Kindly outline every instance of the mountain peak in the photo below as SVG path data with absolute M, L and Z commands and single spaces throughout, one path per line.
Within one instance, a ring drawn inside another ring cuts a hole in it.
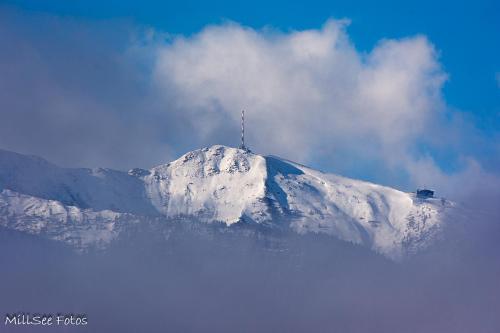
M 204 221 L 220 221 L 229 225 L 238 222 L 249 210 L 260 209 L 265 212 L 265 206 L 258 203 L 265 195 L 266 163 L 263 157 L 241 149 L 218 145 L 196 150 L 187 153 L 171 163 L 153 168 L 150 175 L 144 177 L 148 195 L 157 209 L 168 217 L 193 216 Z
M 269 225 L 281 221 L 287 221 L 290 228 L 299 233 L 326 233 L 351 242 L 365 245 L 393 257 L 401 255 L 405 248 L 416 248 L 424 245 L 441 226 L 441 217 L 447 205 L 438 200 L 420 200 L 410 193 L 405 193 L 392 188 L 321 172 L 275 156 L 263 156 L 236 148 L 216 145 L 190 152 L 169 164 L 153 168 L 148 176 L 144 177 L 148 195 L 156 208 L 163 214 L 172 218 L 190 216 L 204 222 L 218 221 L 231 225 L 242 220 Z
M 106 169 L 98 170 L 60 168 L 49 163 L 39 163 L 31 157 L 0 152 L 0 191 L 0 225 L 9 225 L 14 220 L 20 221 L 15 227 L 40 232 L 38 225 L 51 226 L 47 221 L 64 217 L 65 228 L 72 228 L 72 223 L 100 223 L 108 218 L 122 219 L 126 216 L 158 216 L 178 220 L 195 220 L 206 223 L 222 222 L 229 226 L 242 221 L 261 225 L 288 228 L 298 233 L 325 233 L 343 240 L 367 246 L 392 258 L 396 258 L 409 251 L 415 251 L 429 243 L 443 226 L 445 216 L 452 205 L 445 200 L 416 198 L 414 194 L 402 192 L 392 188 L 321 172 L 278 157 L 258 155 L 247 150 L 219 145 L 190 151 L 174 161 L 148 170 L 132 169 L 128 173 Z M 72 237 L 83 237 L 79 230 L 75 235 L 66 233 Z M 111 215 L 103 211 L 112 211 L 120 214 Z

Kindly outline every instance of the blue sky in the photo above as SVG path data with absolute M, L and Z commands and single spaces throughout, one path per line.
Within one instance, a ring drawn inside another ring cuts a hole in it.
M 398 38 L 423 33 L 435 44 L 440 52 L 440 60 L 450 77 L 444 88 L 447 101 L 451 105 L 473 114 L 479 126 L 486 131 L 496 131 L 500 126 L 500 93 L 496 73 L 500 72 L 500 3 L 496 1 L 421 1 L 408 2 L 394 1 L 265 1 L 143 1 L 44 1 L 9 0 L 3 1 L 27 11 L 44 12 L 93 20 L 124 18 L 176 34 L 193 34 L 208 24 L 215 24 L 225 20 L 232 20 L 256 28 L 268 25 L 284 30 L 317 28 L 329 18 L 349 18 L 352 22 L 348 32 L 360 50 L 369 50 L 382 38 Z
M 277 153 L 326 170 L 406 188 L 426 184 L 455 183 L 446 190 L 450 193 L 465 178 L 477 177 L 497 181 L 500 162 L 500 42 L 500 5 L 498 1 L 471 1 L 467 3 L 424 1 L 405 3 L 398 1 L 293 1 L 209 1 L 4 1 L 2 6 L 4 35 L 0 42 L 8 46 L 11 53 L 0 60 L 13 76 L 10 82 L 6 75 L 3 82 L 8 89 L 2 105 L 4 124 L 18 129 L 15 133 L 4 128 L 1 148 L 40 155 L 64 165 L 107 166 L 122 168 L 133 166 L 147 167 L 175 157 L 186 150 L 213 143 L 230 144 L 237 131 L 211 124 L 209 129 L 201 129 L 192 124 L 192 117 L 210 122 L 237 121 L 238 116 L 228 115 L 234 96 L 226 96 L 224 90 L 190 90 L 194 84 L 175 74 L 193 51 L 199 57 L 212 58 L 214 48 L 202 49 L 206 45 L 244 42 L 242 46 L 271 56 L 262 60 L 266 64 L 283 55 L 279 47 L 289 47 L 302 31 L 312 31 L 308 41 L 340 37 L 338 51 L 345 56 L 361 59 L 343 65 L 363 68 L 344 72 L 336 63 L 324 62 L 342 80 L 334 80 L 311 69 L 311 62 L 302 69 L 298 57 L 284 71 L 304 70 L 314 85 L 327 92 L 331 84 L 338 100 L 353 94 L 348 75 L 354 75 L 369 78 L 373 69 L 378 67 L 377 78 L 408 59 L 406 76 L 416 75 L 421 79 L 414 81 L 404 103 L 425 100 L 426 105 L 411 109 L 402 119 L 389 115 L 387 125 L 371 128 L 369 122 L 379 118 L 366 118 L 364 130 L 352 129 L 342 136 L 322 132 L 317 122 L 307 120 L 303 125 L 310 128 L 309 135 L 289 136 L 299 150 L 312 145 L 316 153 L 295 154 L 287 150 L 287 142 L 270 147 L 258 140 L 262 133 L 254 134 L 255 146 L 265 153 Z M 310 99 L 289 98 L 284 101 L 303 108 L 352 108 L 333 99 L 318 105 L 309 105 Z M 205 108 L 213 108 L 211 115 L 200 113 L 198 104 L 173 112 L 179 105 L 196 98 L 198 94 L 215 103 L 203 104 Z M 20 101 L 23 89 L 29 89 L 37 112 L 31 114 Z M 408 127 L 409 136 L 385 137 L 383 133 L 394 131 L 395 124 Z M 203 70 L 195 70 L 195 61 L 188 65 L 187 77 L 207 79 Z M 221 86 L 233 84 L 219 72 L 207 78 Z M 335 141 L 335 148 L 324 150 L 311 136 L 311 132 L 327 143 Z M 268 77 L 266 73 L 260 73 L 264 81 L 289 80 L 289 76 Z M 333 19 L 349 19 L 349 24 L 335 23 L 330 30 L 326 21 Z M 283 111 L 280 116 L 290 116 L 290 126 L 304 119 Z M 164 123 L 166 128 L 145 129 L 151 122 Z M 110 137 L 105 131 L 110 125 L 120 138 Z M 332 118 L 333 122 L 346 115 L 341 111 Z M 21 121 L 38 118 L 36 126 Z M 55 143 L 59 145 L 57 152 L 47 148 Z M 422 128 L 413 132 L 413 123 L 419 123 Z M 78 138 L 69 138 L 66 131 L 76 133 Z M 395 61 L 380 61 L 380 54 Z M 256 127 L 265 129 L 265 124 L 255 121 Z M 397 103 L 399 91 L 394 91 L 392 96 Z M 207 63 L 206 68 L 217 68 L 217 64 Z M 154 111 L 140 113 L 136 110 L 150 109 Z M 354 106 L 350 114 L 361 111 Z M 247 67 L 249 62 L 233 65 Z M 91 116 L 98 120 L 86 123 Z

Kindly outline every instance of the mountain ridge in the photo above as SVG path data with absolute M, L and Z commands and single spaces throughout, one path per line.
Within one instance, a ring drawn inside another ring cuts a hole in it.
M 410 252 L 415 252 L 431 243 L 445 224 L 446 215 L 455 205 L 443 199 L 418 199 L 414 194 L 402 192 L 393 188 L 322 172 L 275 156 L 262 156 L 245 150 L 218 145 L 187 152 L 175 161 L 148 169 L 135 169 L 125 172 L 108 169 L 75 169 L 61 168 L 37 157 L 0 151 L 0 225 L 37 234 L 47 231 L 51 238 L 62 240 L 78 238 L 75 244 L 92 244 L 92 234 L 98 243 L 109 242 L 118 236 L 124 220 L 137 222 L 143 217 L 163 217 L 171 220 L 193 218 L 204 223 L 223 222 L 228 227 L 242 221 L 270 227 L 286 227 L 300 234 L 311 233 L 324 233 L 349 242 L 366 246 L 395 260 Z M 63 225 L 67 228 L 58 232 L 54 225 Z

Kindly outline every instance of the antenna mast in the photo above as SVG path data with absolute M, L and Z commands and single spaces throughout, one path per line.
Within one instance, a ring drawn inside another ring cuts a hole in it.
M 248 150 L 246 146 L 245 147 L 244 136 L 244 116 L 245 110 L 242 110 L 241 113 L 241 142 L 240 149 L 247 151 Z

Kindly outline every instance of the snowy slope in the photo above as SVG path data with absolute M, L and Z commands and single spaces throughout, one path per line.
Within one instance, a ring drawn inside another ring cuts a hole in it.
M 57 201 L 43 199 L 18 193 L 4 188 L 0 193 L 0 225 L 12 229 L 38 235 L 42 235 L 52 239 L 63 241 L 80 249 L 86 248 L 90 246 L 104 246 L 114 239 L 118 234 L 116 226 L 123 214 L 107 210 L 97 212 L 87 209 L 83 209 L 73 206 L 67 206 Z
M 454 208 L 450 202 L 438 199 L 419 200 L 411 193 L 405 193 L 391 188 L 320 172 L 277 157 L 263 156 L 239 149 L 217 145 L 187 153 L 171 163 L 148 170 L 134 169 L 127 173 L 106 169 L 68 169 L 60 168 L 38 158 L 0 151 L 0 215 L 0 225 L 34 233 L 40 233 L 74 244 L 100 243 L 113 240 L 120 231 L 116 226 L 137 216 L 163 216 L 171 219 L 186 218 L 208 223 L 222 222 L 229 226 L 242 221 L 259 224 L 267 227 L 290 228 L 299 233 L 325 233 L 341 239 L 369 247 L 392 258 L 398 258 L 408 252 L 417 251 L 433 240 L 441 228 L 449 211 Z
M 111 210 L 119 212 L 127 212 L 139 214 L 151 214 L 157 212 L 146 198 L 143 183 L 135 177 L 124 172 L 108 169 L 99 168 L 93 169 L 79 168 L 75 169 L 59 167 L 35 156 L 28 156 L 6 151 L 0 149 L 0 189 L 5 188 L 24 194 L 46 199 L 59 201 L 64 204 L 97 210 Z
M 242 150 L 220 146 L 214 146 L 187 153 L 177 160 L 169 164 L 153 168 L 149 174 L 143 178 L 151 201 L 159 212 L 169 217 L 186 216 L 194 216 L 203 221 L 221 221 L 229 225 L 238 222 L 243 215 L 251 216 L 258 223 L 270 218 L 266 205 L 262 200 L 265 196 L 266 162 L 264 157 L 246 152 Z
M 267 174 L 271 179 L 270 194 L 276 197 L 281 195 L 283 203 L 293 217 L 291 227 L 299 233 L 311 232 L 326 233 L 354 243 L 363 244 L 377 251 L 392 257 L 399 257 L 407 250 L 414 250 L 432 240 L 440 228 L 448 209 L 454 206 L 450 202 L 439 199 L 418 200 L 413 193 L 406 193 L 387 187 L 320 172 L 291 162 L 267 157 L 268 167 L 272 171 Z

